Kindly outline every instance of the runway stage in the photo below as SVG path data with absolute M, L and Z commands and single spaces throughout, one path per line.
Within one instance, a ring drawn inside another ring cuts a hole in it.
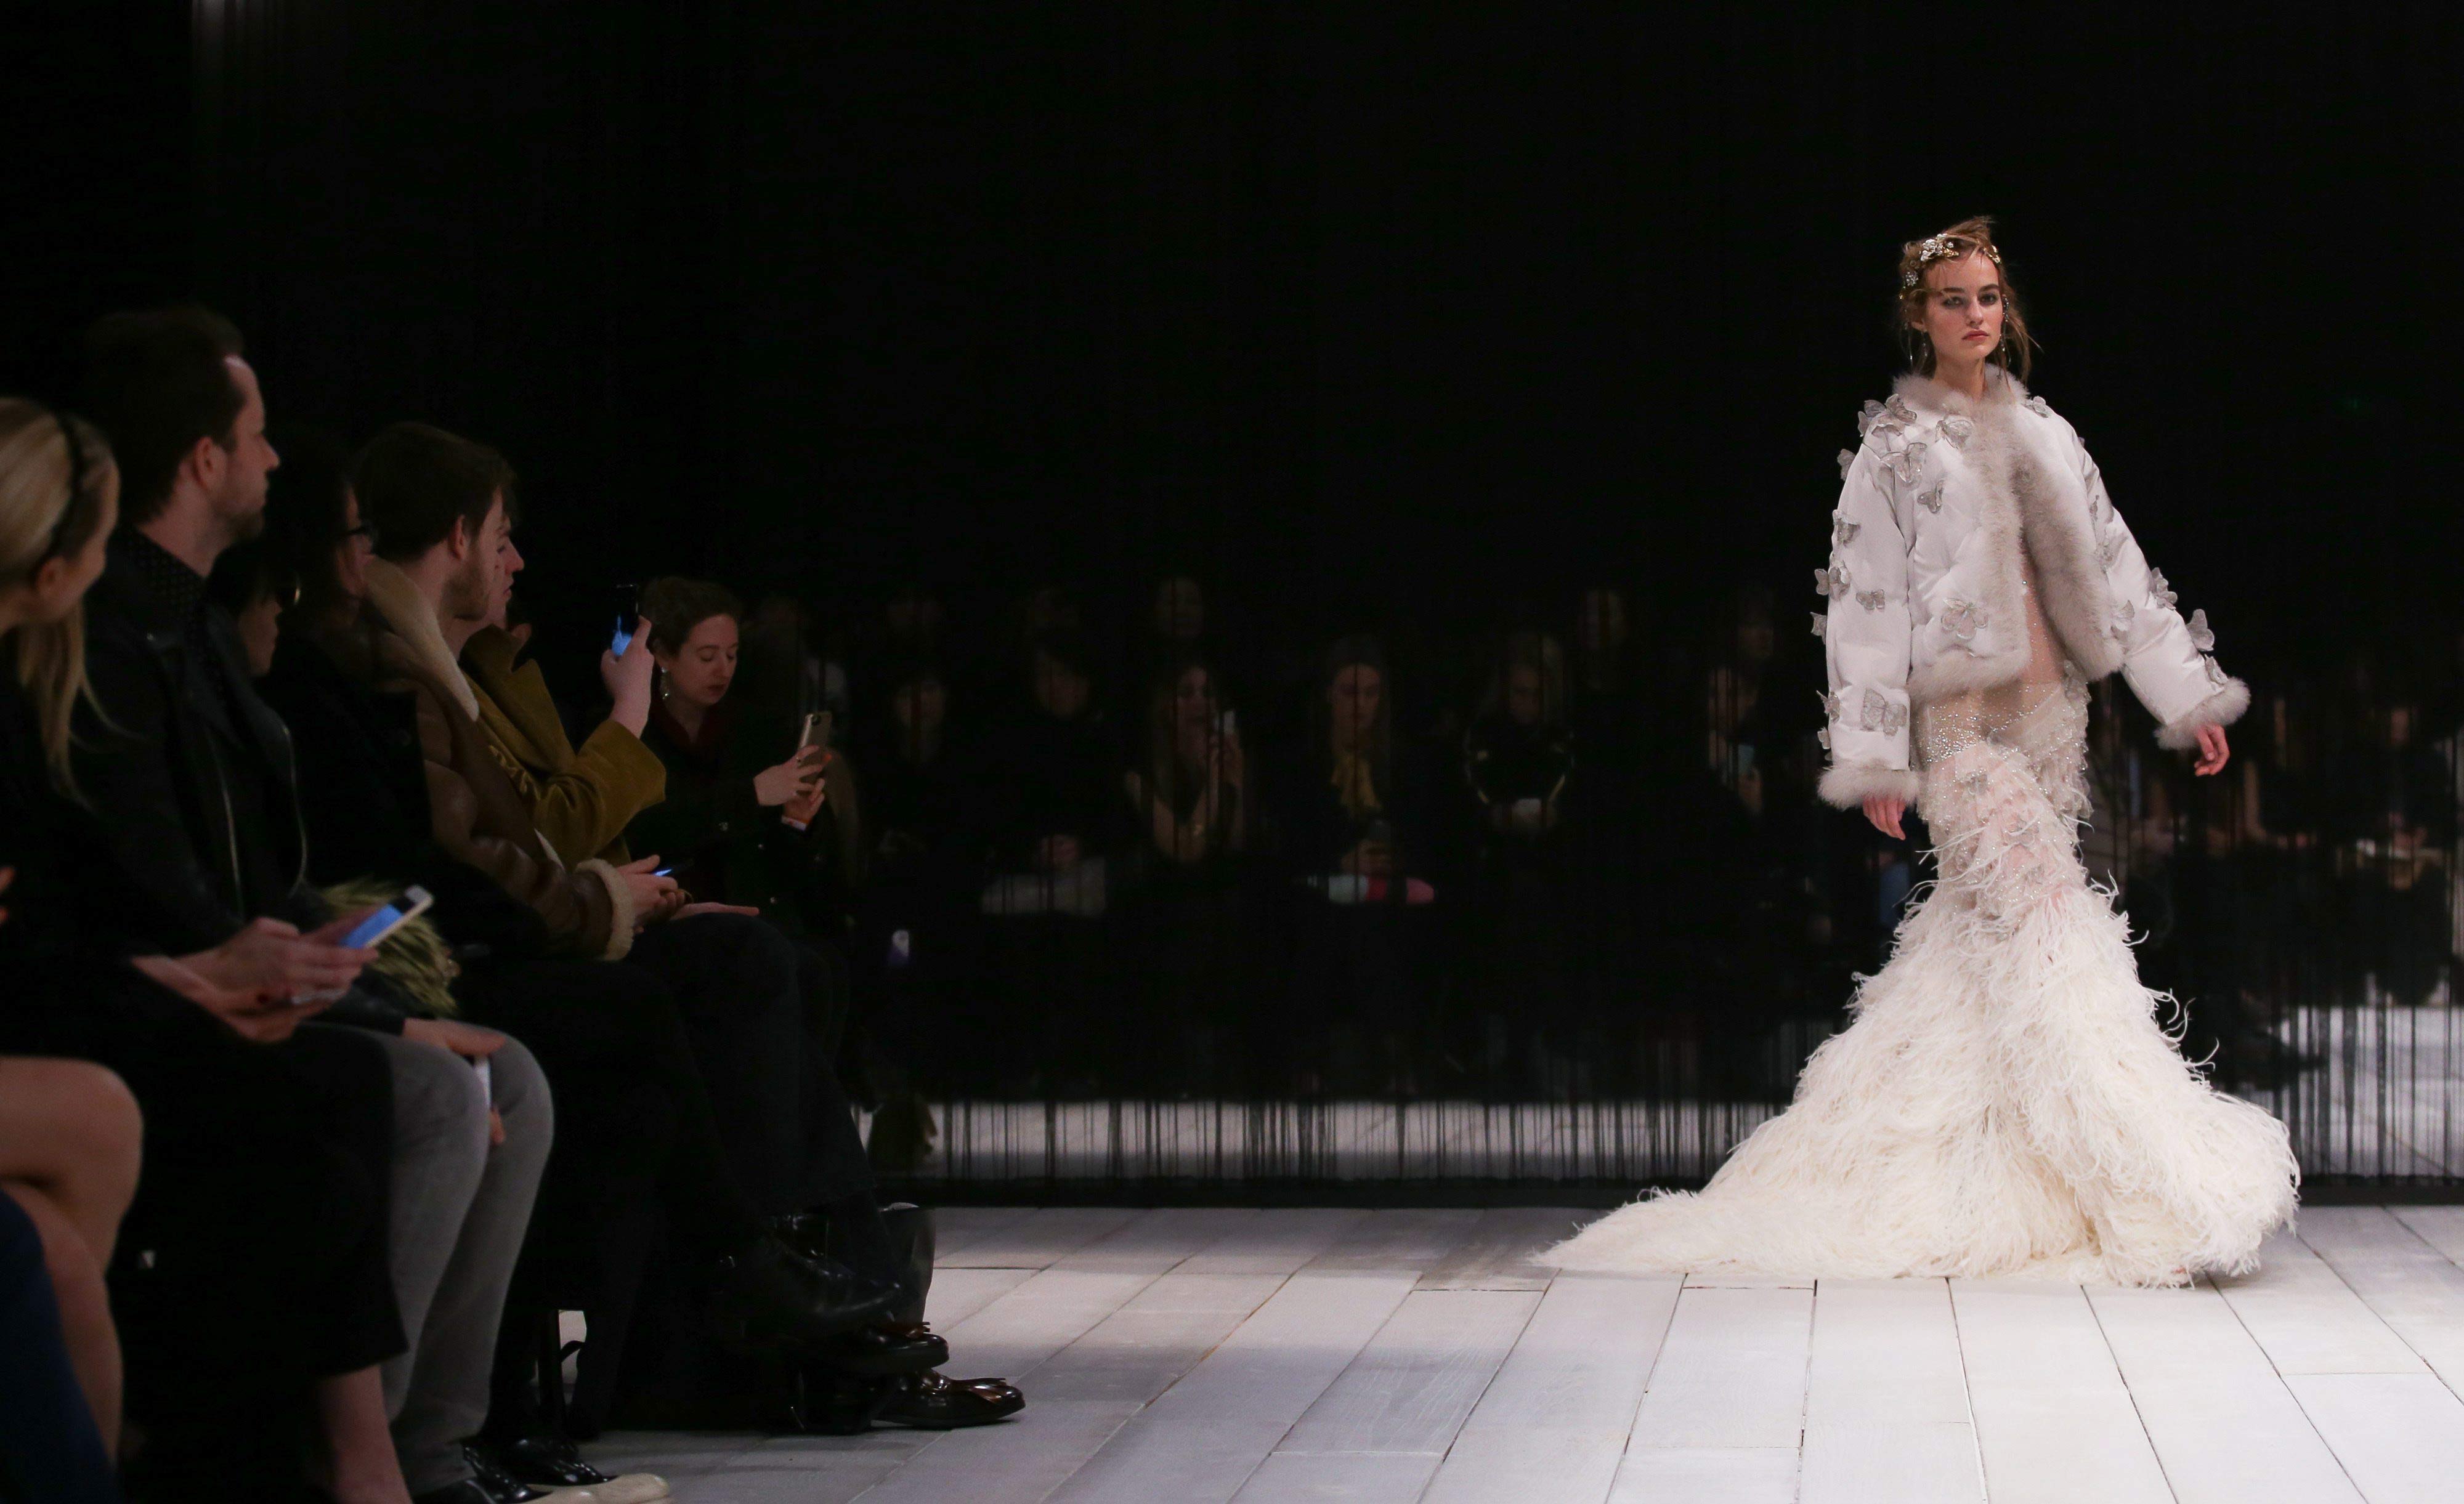
M 2252 1278 L 2165 1292 L 1992 1281 L 1769 1281 L 1556 1276 L 1527 1262 L 1531 1252 L 1588 1213 L 1566 1210 L 947 1210 L 931 1317 L 952 1341 L 957 1375 L 1005 1374 L 1024 1386 L 1030 1406 L 1010 1424 L 944 1435 L 889 1431 L 844 1439 L 616 1433 L 592 1450 L 595 1460 L 665 1471 L 683 1504 L 901 1504 L 1491 1501 L 1512 1504 L 2021 1501 L 2067 1504 L 2411 1504 L 2464 1496 L 2464 1207 L 2341 1207 L 2311 1210 Z

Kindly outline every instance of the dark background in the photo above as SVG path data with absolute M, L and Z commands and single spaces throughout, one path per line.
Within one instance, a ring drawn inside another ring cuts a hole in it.
M 1635 589 L 1647 627 L 1683 637 L 1740 578 L 1795 584 L 1822 556 L 1834 469 L 1859 400 L 1883 393 L 1895 247 L 1968 212 L 1993 211 L 2043 347 L 2035 382 L 2085 433 L 2148 552 L 2214 620 L 2235 668 L 2322 643 L 2405 655 L 2446 627 L 2454 548 L 2456 11 L 2424 5 L 2255 17 L 2192 9 L 1836 7 L 1818 18 L 1679 7 L 828 6 L 759 0 L 508 5 L 464 0 L 98 2 L 14 11 L 4 365 L 12 385 L 54 381 L 69 332 L 115 303 L 201 296 L 246 327 L 275 414 L 363 438 L 385 420 L 419 416 L 496 443 L 526 475 L 533 596 L 554 624 L 608 580 L 673 567 L 804 585 L 835 608 L 916 578 L 986 600 L 1047 575 L 1097 597 L 1171 563 L 1194 563 L 1233 609 L 1300 639 L 1408 614 L 1489 622 L 1602 578 Z

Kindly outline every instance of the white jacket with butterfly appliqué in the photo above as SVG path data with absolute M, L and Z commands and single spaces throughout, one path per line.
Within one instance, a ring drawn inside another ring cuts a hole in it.
M 2248 708 L 2249 688 L 2217 665 L 2203 610 L 2185 619 L 2162 573 L 2152 569 L 2107 494 L 2100 472 L 2075 429 L 2044 401 L 1997 369 L 1981 402 L 1919 375 L 1903 376 L 1888 403 L 1866 403 L 1858 447 L 1840 452 L 1843 480 L 1829 565 L 1815 574 L 1829 608 L 1814 618 L 1829 665 L 1824 739 L 1832 759 L 1818 789 L 1826 802 L 1847 809 L 1877 794 L 1915 803 L 1921 775 L 1910 758 L 1913 712 L 1954 693 L 2010 683 L 2024 672 L 2030 648 L 2022 596 L 2025 562 L 2035 562 L 2046 617 L 2065 656 L 2091 682 L 2119 670 L 2160 725 L 2159 743 L 2174 749 L 2194 746 L 2200 727 L 2231 725 Z

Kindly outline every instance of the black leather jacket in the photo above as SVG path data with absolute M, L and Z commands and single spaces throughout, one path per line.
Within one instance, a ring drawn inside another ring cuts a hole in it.
M 202 601 L 202 582 L 150 541 L 124 532 L 112 540 L 106 571 L 86 599 L 88 672 L 101 715 L 81 712 L 76 767 L 81 790 L 107 833 L 98 860 L 111 861 L 131 891 L 131 927 L 176 955 L 219 945 L 253 917 L 273 916 L 306 926 L 322 921 L 322 905 L 306 883 L 305 845 L 288 730 L 255 693 L 234 626 L 222 611 Z

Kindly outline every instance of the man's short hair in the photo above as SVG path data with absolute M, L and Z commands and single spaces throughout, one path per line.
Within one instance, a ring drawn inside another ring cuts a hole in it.
M 228 450 L 237 447 L 235 424 L 246 401 L 226 361 L 245 350 L 240 333 L 230 320 L 201 306 L 113 313 L 97 321 L 85 335 L 83 412 L 107 433 L 121 474 L 121 521 L 137 526 L 158 517 L 166 506 L 181 465 L 199 440 L 209 438 Z
M 403 421 L 385 428 L 363 447 L 353 464 L 353 482 L 363 520 L 376 530 L 380 556 L 396 563 L 419 557 L 446 539 L 458 519 L 474 540 L 498 496 L 512 514 L 517 474 L 502 455 L 491 447 L 428 425 Z

